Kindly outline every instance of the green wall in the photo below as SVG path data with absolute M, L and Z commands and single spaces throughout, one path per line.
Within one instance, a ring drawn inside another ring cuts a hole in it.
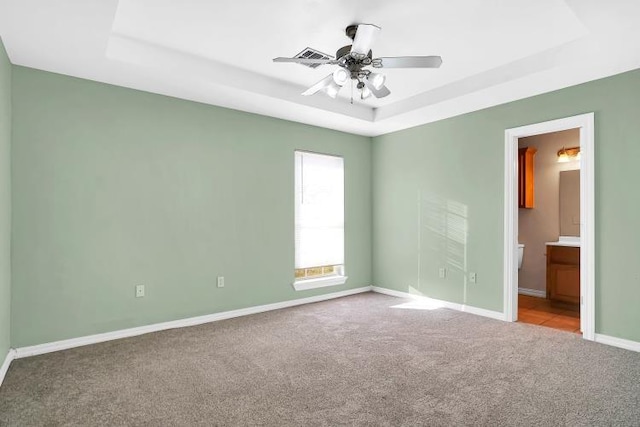
M 358 136 L 19 67 L 13 67 L 13 245 L 12 346 L 19 347 L 199 315 L 322 294 L 371 285 L 371 139 Z M 349 280 L 344 286 L 297 292 L 292 289 L 294 262 L 294 148 L 344 155 L 345 161 L 346 208 L 346 267 Z M 135 284 L 146 284 L 146 298 L 133 298 Z M 226 288 L 216 288 L 217 275 L 225 276 Z
M 0 40 L 0 366 L 3 362 L 10 347 L 10 326 L 11 276 L 10 272 L 11 264 L 10 250 L 11 234 L 11 170 L 10 163 L 11 129 L 12 120 L 11 115 L 11 81 L 12 67 L 9 61 L 1 39 Z
M 640 70 L 608 78 L 379 137 L 373 139 L 374 246 L 373 265 L 374 283 L 378 286 L 425 295 L 502 312 L 503 290 L 503 273 L 504 131 L 509 128 L 590 112 L 596 113 L 596 302 L 596 332 L 640 342 L 640 275 L 637 264 L 640 259 L 640 192 L 637 188 L 640 176 Z M 478 284 L 471 285 L 465 283 L 465 272 L 477 272 Z M 449 267 L 447 279 L 439 279 L 439 266 Z
M 503 170 L 504 129 L 589 112 L 596 112 L 596 331 L 600 333 L 640 342 L 640 274 L 633 266 L 640 257 L 640 195 L 634 186 L 640 179 L 640 123 L 639 70 L 372 139 L 13 66 L 12 217 L 12 346 L 19 347 L 181 318 L 297 298 L 373 284 L 502 312 Z M 293 266 L 293 150 L 297 148 L 344 155 L 346 167 L 346 259 L 349 282 L 343 287 L 295 293 L 291 286 Z M 2 93 L 8 92 L 9 66 L 2 57 Z M 146 298 L 134 299 L 134 284 L 146 284 Z M 3 212 L 0 232 L 9 235 L 8 212 Z M 466 284 L 465 274 L 473 271 L 478 273 L 478 284 Z M 226 288 L 214 287 L 218 274 L 226 277 Z M 1 148 L 8 153 L 9 135 L 7 126 Z M 1 290 L 9 297 L 8 277 L 5 273 Z M 449 268 L 446 279 L 437 278 L 440 266 Z M 0 350 L 9 346 L 0 328 Z M 0 117 L 10 118 L 8 101 Z M 4 156 L 1 171 L 10 169 Z

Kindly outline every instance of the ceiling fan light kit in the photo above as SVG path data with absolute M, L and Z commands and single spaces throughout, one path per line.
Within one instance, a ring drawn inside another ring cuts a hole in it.
M 386 76 L 383 75 L 378 73 L 370 73 L 368 77 L 367 78 L 375 88 L 379 90 L 383 87 L 386 80 Z
M 334 82 L 340 86 L 344 86 L 348 81 L 350 76 L 349 77 L 349 73 L 346 70 L 342 68 L 337 68 L 333 73 L 333 78 Z
M 353 43 L 339 49 L 336 54 L 336 59 L 286 58 L 282 57 L 274 58 L 273 62 L 286 62 L 302 64 L 307 66 L 334 65 L 340 66 L 334 72 L 302 93 L 306 97 L 321 91 L 335 99 L 339 91 L 350 80 L 356 83 L 356 88 L 360 94 L 360 98 L 364 100 L 373 94 L 377 98 L 382 98 L 387 96 L 392 92 L 385 86 L 386 76 L 382 74 L 373 72 L 365 67 L 382 68 L 439 68 L 443 62 L 440 56 L 418 56 L 373 58 L 371 46 L 382 28 L 372 24 L 349 25 L 345 31 L 347 36 L 352 39 Z
M 342 86 L 335 82 L 336 81 L 331 81 L 328 86 L 323 89 L 323 90 L 326 94 L 332 98 L 336 98 L 339 91 Z

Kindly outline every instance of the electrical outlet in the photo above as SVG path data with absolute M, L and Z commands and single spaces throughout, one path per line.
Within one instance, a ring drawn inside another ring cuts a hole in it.
M 469 272 L 469 280 L 471 284 L 473 284 L 477 283 L 477 274 L 475 272 L 471 272 L 470 274 Z
M 439 278 L 446 278 L 446 274 L 447 272 L 446 268 L 442 267 L 440 268 L 439 269 Z
M 224 281 L 224 277 L 222 276 L 218 276 L 217 279 L 217 287 L 219 288 L 223 288 L 225 285 Z
M 145 296 L 145 286 L 141 284 L 135 286 L 135 296 L 136 298 L 140 298 Z

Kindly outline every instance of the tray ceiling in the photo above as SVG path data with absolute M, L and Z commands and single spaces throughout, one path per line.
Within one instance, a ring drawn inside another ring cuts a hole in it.
M 264 1 L 142 0 L 3 0 L 0 4 L 0 33 L 13 63 L 64 74 L 365 135 L 378 135 L 530 96 L 640 67 L 640 33 L 633 19 L 640 15 L 640 1 L 489 0 L 409 0 L 389 1 L 293 0 Z M 273 64 L 270 59 L 279 56 L 293 56 L 308 46 L 330 55 L 351 41 L 343 34 L 347 25 L 360 22 L 373 23 L 383 28 L 374 46 L 374 56 L 441 55 L 445 64 L 438 70 L 404 69 L 383 70 L 392 94 L 384 99 L 350 100 L 349 88 L 345 87 L 336 101 L 325 96 L 301 97 L 301 92 L 334 70 L 336 66 L 323 66 L 313 69 L 296 64 Z

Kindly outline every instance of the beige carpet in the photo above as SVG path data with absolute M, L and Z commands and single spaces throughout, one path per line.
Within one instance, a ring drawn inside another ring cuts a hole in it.
M 406 300 L 371 293 L 188 328 L 172 330 L 14 361 L 0 390 L 0 425 L 18 426 L 47 425 L 138 425 L 163 426 L 214 425 L 345 425 L 544 425 L 597 426 L 608 425 L 640 425 L 640 354 L 584 341 L 578 335 L 525 324 L 511 324 L 444 309 L 428 310 L 393 308 Z

